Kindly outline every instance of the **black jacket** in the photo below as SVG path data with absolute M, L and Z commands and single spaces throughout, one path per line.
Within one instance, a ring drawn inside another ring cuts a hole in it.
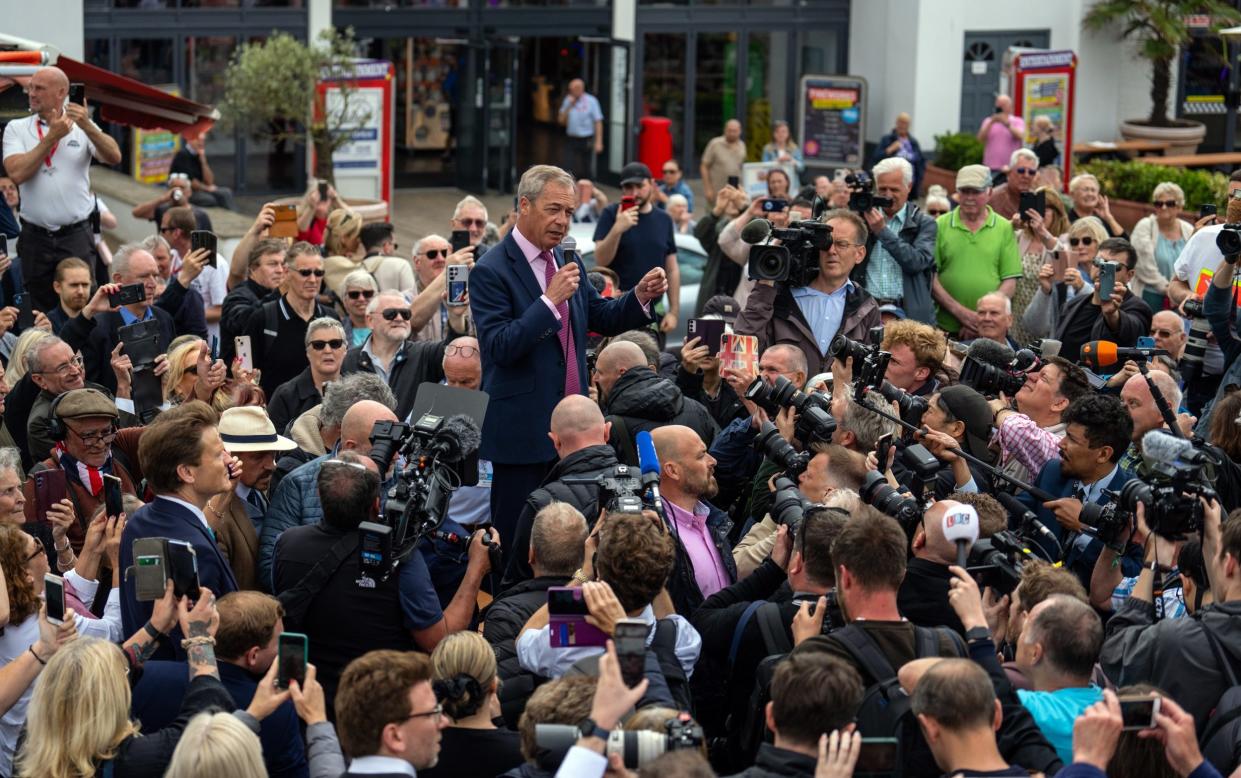
M 704 377 L 702 373 L 691 373 L 678 366 L 675 370 L 675 380 L 684 397 L 695 400 L 706 408 L 721 430 L 735 419 L 750 416 L 736 393 L 726 381 L 721 380 L 716 397 L 711 399 L 704 390 Z
M 308 366 L 295 378 L 279 386 L 268 401 L 267 408 L 268 414 L 278 433 L 284 434 L 288 426 L 303 413 L 322 403 L 322 397 L 315 386 L 311 371 Z
M 499 676 L 503 681 L 523 673 L 517 657 L 515 642 L 523 627 L 533 613 L 547 603 L 547 589 L 554 586 L 565 586 L 570 579 L 566 576 L 540 576 L 519 583 L 499 594 L 486 612 L 482 634 L 495 651 Z
M 678 539 L 674 567 L 667 583 L 667 589 L 676 612 L 688 620 L 705 599 L 699 590 L 691 560 Z M 716 551 L 724 567 L 730 585 L 737 581 L 737 570 L 732 554 L 732 547 L 728 537 L 733 524 L 727 513 L 708 503 L 704 503 L 709 510 L 706 527 Z M 670 514 L 667 520 L 672 521 Z
M 908 563 L 906 574 L 898 591 L 898 609 L 901 615 L 917 626 L 929 627 L 944 626 L 951 628 L 964 636 L 964 627 L 948 601 L 949 584 L 952 578 L 947 566 L 921 558 L 911 558 Z
M 1067 302 L 1061 312 L 1055 333 L 1056 338 L 1062 341 L 1062 352 L 1075 359 L 1079 354 L 1084 341 L 1073 341 L 1065 338 L 1065 333 L 1069 325 L 1076 317 L 1084 316 L 1094 320 L 1090 333 L 1090 340 L 1105 340 L 1114 342 L 1121 347 L 1134 347 L 1138 338 L 1148 334 L 1153 316 L 1151 309 L 1141 297 L 1127 290 L 1119 312 L 1119 332 L 1110 329 L 1101 313 L 1101 307 L 1093 305 L 1093 294 L 1082 294 Z
M 544 480 L 541 486 L 530 494 L 519 516 L 509 552 L 509 560 L 502 585 L 507 589 L 532 577 L 533 573 L 528 562 L 528 552 L 532 526 L 535 514 L 553 501 L 568 503 L 580 511 L 592 528 L 600 513 L 598 486 L 585 484 L 564 484 L 561 479 L 567 477 L 591 477 L 611 472 L 617 463 L 616 453 L 608 444 L 587 447 L 569 454 L 555 464 Z
M 72 346 L 80 348 L 83 356 L 87 380 L 102 386 L 110 393 L 115 394 L 117 387 L 115 374 L 111 366 L 111 352 L 119 341 L 118 329 L 125 325 L 120 313 L 110 311 L 98 314 L 89 319 L 80 314 L 72 319 L 62 328 L 61 337 Z M 177 336 L 172 313 L 159 306 L 152 306 L 150 310 L 160 330 L 159 348 L 166 351 L 168 344 Z M 182 288 L 174 280 L 167 289 Z
M 762 743 L 760 747 L 753 766 L 729 778 L 754 778 L 801 777 L 811 778 L 815 773 L 817 758 L 775 746 L 769 743 Z
M 278 293 L 268 289 L 251 280 L 247 280 L 242 284 L 230 290 L 222 302 L 222 310 L 220 323 L 221 343 L 220 347 L 221 357 L 230 368 L 235 354 L 235 337 L 246 333 L 251 315 L 266 299 L 275 299 Z
M 132 736 L 122 741 L 117 748 L 116 756 L 112 760 L 112 775 L 116 778 L 161 778 L 166 770 L 184 729 L 197 713 L 213 710 L 232 711 L 235 706 L 231 696 L 220 680 L 208 675 L 200 675 L 191 680 L 176 720 L 168 727 L 147 736 Z M 101 764 L 95 775 L 104 775 L 104 768 Z
M 443 341 L 406 341 L 394 357 L 389 371 L 388 382 L 397 400 L 396 416 L 404 420 L 413 408 L 418 387 L 425 382 L 437 383 L 444 379 L 442 365 L 445 347 L 450 340 L 466 333 L 453 333 L 450 326 Z M 354 347 L 348 351 L 342 364 L 341 376 L 357 372 L 376 373 L 372 358 L 359 347 Z
M 634 437 L 641 431 L 669 425 L 682 425 L 691 428 L 708 447 L 720 429 L 705 407 L 696 401 L 686 398 L 674 382 L 659 376 L 647 367 L 628 369 L 614 384 L 605 401 L 603 410 L 613 423 L 611 441 L 621 463 L 638 465 L 633 446 Z M 625 427 L 624 431 L 617 431 L 618 421 Z

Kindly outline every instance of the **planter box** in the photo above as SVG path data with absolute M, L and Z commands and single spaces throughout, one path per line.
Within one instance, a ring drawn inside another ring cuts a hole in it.
M 1147 216 L 1155 213 L 1154 207 L 1148 203 L 1116 199 L 1109 199 L 1109 206 L 1112 214 L 1121 225 L 1126 232 L 1131 232 L 1138 221 Z M 1182 211 L 1179 217 L 1192 224 L 1198 219 L 1196 212 Z
M 919 194 L 925 195 L 927 189 L 933 185 L 939 185 L 945 188 L 950 195 L 955 191 L 956 171 L 948 170 L 929 163 L 926 166 L 922 183 L 924 191 Z

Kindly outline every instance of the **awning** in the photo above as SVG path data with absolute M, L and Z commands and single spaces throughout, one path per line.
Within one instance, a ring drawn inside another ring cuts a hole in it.
M 71 82 L 86 84 L 87 105 L 98 106 L 100 119 L 150 130 L 163 129 L 193 138 L 210 128 L 220 116 L 214 108 L 173 95 L 133 79 L 61 55 L 51 62 L 64 71 Z M 24 86 L 39 65 L 20 61 L 6 61 L 7 57 L 0 53 L 0 91 L 14 85 Z

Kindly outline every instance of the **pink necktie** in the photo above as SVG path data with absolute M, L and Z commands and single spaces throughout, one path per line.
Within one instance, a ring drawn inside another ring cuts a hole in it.
M 570 319 L 568 301 L 557 304 L 556 308 L 560 318 L 561 327 L 558 335 L 565 359 L 565 369 L 564 392 L 565 396 L 581 393 L 581 389 Z M 545 262 L 545 288 L 549 286 L 558 269 L 552 253 L 546 250 L 540 255 Z

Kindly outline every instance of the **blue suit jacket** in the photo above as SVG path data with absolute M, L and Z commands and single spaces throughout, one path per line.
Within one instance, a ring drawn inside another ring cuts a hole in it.
M 1065 566 L 1077 574 L 1088 591 L 1094 564 L 1103 546 L 1102 542 L 1091 537 L 1088 543 L 1081 542 L 1065 547 L 1070 541 L 1069 534 L 1056 519 L 1052 511 L 1028 493 L 1022 492 L 1019 498 L 1057 538 L 1064 549 Z M 1066 477 L 1062 472 L 1060 458 L 1054 458 L 1045 464 L 1039 473 L 1035 485 L 1059 498 L 1073 496 L 1075 479 Z M 1128 471 L 1121 469 L 1104 488 L 1109 491 L 1117 491 L 1133 477 Z M 1054 548 L 1040 539 L 1039 544 L 1050 554 L 1054 554 Z M 1105 505 L 1110 499 L 1101 493 L 1094 502 Z
M 133 540 L 141 538 L 160 537 L 188 542 L 193 545 L 196 555 L 200 585 L 209 589 L 218 597 L 239 589 L 231 569 L 208 528 L 184 506 L 166 499 L 156 498 L 153 502 L 142 507 L 130 517 L 123 533 L 120 552 L 121 571 L 126 571 L 133 563 Z M 135 584 L 131 577 L 123 581 L 120 601 L 124 635 L 132 635 L 150 619 L 153 603 L 139 602 L 135 599 Z M 178 635 L 173 641 L 175 656 L 183 657 Z M 161 658 L 167 657 L 167 652 L 161 652 Z
M 480 457 L 503 464 L 532 464 L 553 461 L 557 455 L 547 435 L 552 410 L 563 397 L 564 358 L 558 337 L 559 323 L 550 308 L 539 299 L 544 293 L 511 233 L 479 259 L 470 276 L 470 306 L 481 346 L 483 366 L 483 390 L 489 394 L 490 402 L 482 432 Z M 585 350 L 588 330 L 609 336 L 648 325 L 652 320 L 632 291 L 613 301 L 600 296 L 588 281 L 579 259 L 577 263 L 583 277 L 575 295 L 568 301 L 575 348 L 579 385 L 586 389 Z M 553 250 L 558 264 L 563 263 L 562 251 Z

